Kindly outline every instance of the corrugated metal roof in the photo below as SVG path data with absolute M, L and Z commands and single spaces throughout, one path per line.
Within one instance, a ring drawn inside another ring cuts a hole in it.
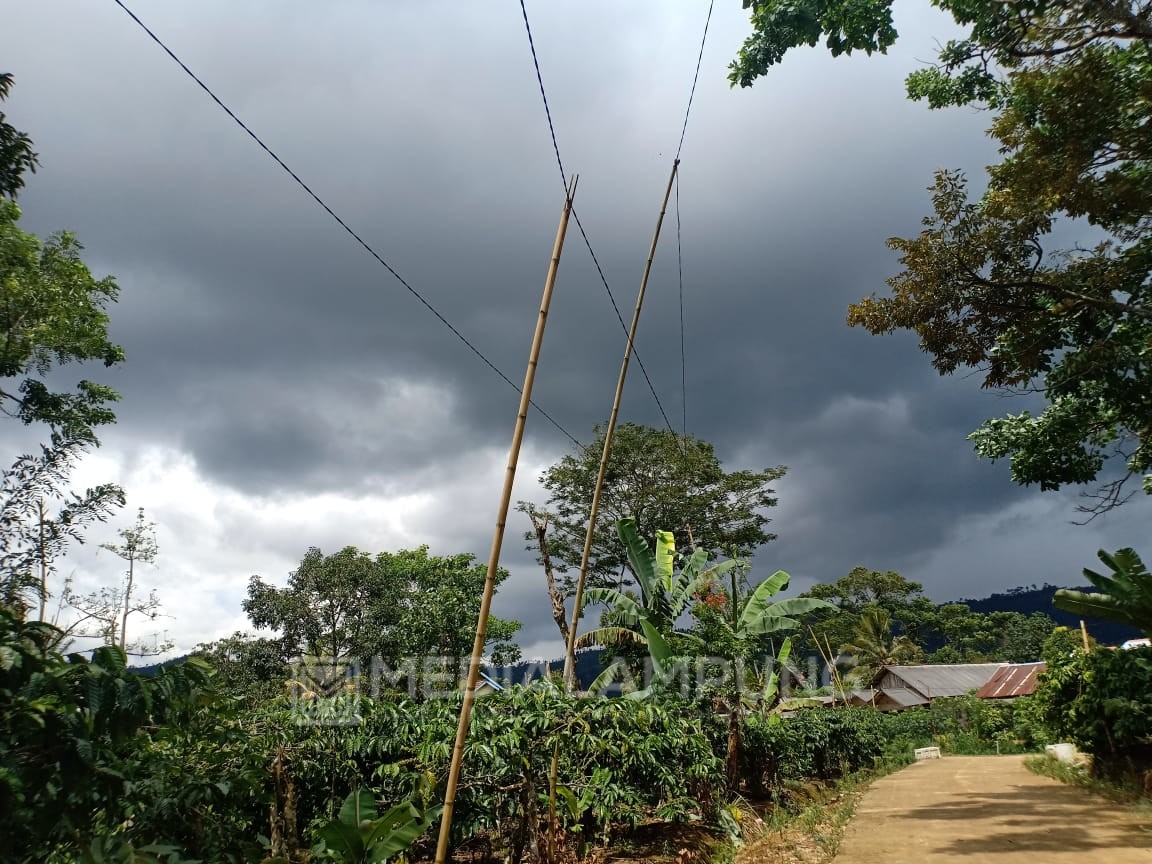
M 899 666 L 884 667 L 879 674 L 877 684 L 886 691 L 906 687 L 929 699 L 962 695 L 980 688 L 989 681 L 997 670 L 1008 664 L 1000 663 L 985 663 L 981 664 L 954 664 Z
M 882 710 L 895 710 L 928 704 L 929 700 L 914 691 L 907 688 L 886 688 L 869 690 L 851 690 L 847 695 L 849 704 L 857 706 L 872 706 Z
M 989 681 L 978 690 L 977 694 L 979 698 L 993 699 L 998 698 L 1013 698 L 1032 694 L 1036 690 L 1038 674 L 1046 670 L 1046 663 L 1042 662 L 1014 664 L 1003 667 L 996 672 Z

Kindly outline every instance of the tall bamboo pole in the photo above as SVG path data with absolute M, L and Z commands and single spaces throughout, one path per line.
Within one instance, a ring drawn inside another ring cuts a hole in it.
M 550 304 L 578 179 L 574 175 L 569 186 L 549 265 L 514 428 L 483 592 L 467 679 L 447 782 L 444 805 L 435 860 L 436 864 L 445 864 L 448 854 L 454 806 L 472 707 L 482 659 L 491 604 L 495 588 L 495 575 L 499 566 L 501 550 L 519 456 Z
M 610 416 L 605 432 L 605 436 L 596 483 L 591 504 L 585 541 L 574 599 L 574 607 L 566 650 L 564 677 L 566 687 L 570 690 L 574 689 L 575 675 L 575 647 L 580 619 L 582 614 L 583 595 L 602 491 L 626 378 L 647 286 L 669 198 L 678 169 L 679 159 L 675 159 L 673 164 L 657 221 L 636 302 Z

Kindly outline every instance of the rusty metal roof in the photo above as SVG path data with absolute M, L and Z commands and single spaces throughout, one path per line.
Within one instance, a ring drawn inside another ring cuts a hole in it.
M 981 687 L 977 693 L 977 697 L 986 699 L 1013 698 L 1032 694 L 1036 690 L 1038 674 L 1046 670 L 1046 663 L 1035 662 L 1033 663 L 1013 664 L 1000 668 L 988 682 Z

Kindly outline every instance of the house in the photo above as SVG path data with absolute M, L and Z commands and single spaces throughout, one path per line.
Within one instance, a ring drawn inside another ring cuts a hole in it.
M 870 705 L 884 711 L 903 710 L 913 707 L 929 705 L 933 699 L 963 695 L 980 689 L 991 680 L 998 670 L 1011 664 L 999 663 L 979 663 L 975 664 L 955 664 L 891 666 L 882 667 L 872 680 L 869 688 L 852 691 L 846 695 L 849 705 Z
M 976 692 L 977 698 L 986 699 L 1011 700 L 1034 693 L 1037 686 L 1038 675 L 1047 669 L 1047 664 L 1043 662 L 1008 664 L 998 669 L 991 679 Z

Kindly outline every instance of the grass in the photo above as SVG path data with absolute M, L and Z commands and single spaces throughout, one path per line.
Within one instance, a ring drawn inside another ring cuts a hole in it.
M 1084 766 L 1065 763 L 1049 754 L 1027 757 L 1024 762 L 1026 768 L 1034 773 L 1055 779 L 1067 784 L 1077 786 L 1115 802 L 1129 805 L 1143 815 L 1152 816 L 1152 799 L 1145 797 L 1142 789 L 1134 786 L 1124 785 L 1092 776 Z
M 824 864 L 834 858 L 839 850 L 845 829 L 866 789 L 874 780 L 907 766 L 913 761 L 911 753 L 900 752 L 887 755 L 873 768 L 849 775 L 834 783 L 813 788 L 815 784 L 809 784 L 810 798 L 804 806 L 790 808 L 780 807 L 767 814 L 767 819 L 752 821 L 747 816 L 744 821 L 746 845 L 736 854 L 736 864 Z

